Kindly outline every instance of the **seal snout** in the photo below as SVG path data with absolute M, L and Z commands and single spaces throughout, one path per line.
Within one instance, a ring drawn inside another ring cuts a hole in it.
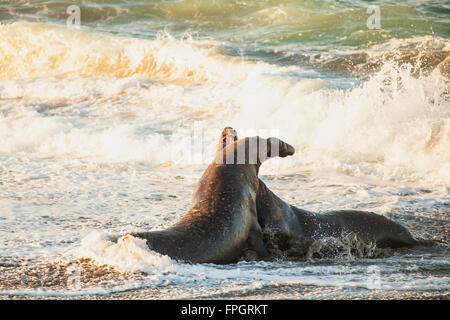
M 281 151 L 280 149 L 280 156 L 283 157 L 293 155 L 295 152 L 295 148 L 289 144 L 285 143 L 284 142 L 284 147 Z
M 295 148 L 291 145 L 277 138 L 271 138 L 267 139 L 271 147 L 268 151 L 268 156 L 273 157 L 279 156 L 280 157 L 284 157 L 292 155 L 295 153 Z

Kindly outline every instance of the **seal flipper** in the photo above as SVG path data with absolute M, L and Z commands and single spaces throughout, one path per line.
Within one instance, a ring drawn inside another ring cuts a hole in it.
M 258 222 L 254 219 L 255 220 L 252 224 L 249 231 L 249 235 L 247 241 L 247 249 L 250 250 L 255 251 L 259 257 L 263 258 L 268 256 L 269 254 L 265 247 L 265 245 L 263 239 L 263 233 L 261 228 Z

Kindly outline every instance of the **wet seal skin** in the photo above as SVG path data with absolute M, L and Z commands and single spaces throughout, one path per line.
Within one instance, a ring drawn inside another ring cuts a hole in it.
M 257 198 L 258 221 L 262 229 L 272 231 L 271 241 L 273 245 L 282 250 L 287 250 L 300 246 L 304 243 L 331 237 L 338 238 L 353 235 L 363 242 L 374 242 L 378 248 L 392 248 L 411 247 L 422 244 L 427 245 L 429 243 L 421 243 L 415 240 L 407 229 L 401 225 L 381 215 L 370 212 L 351 210 L 330 211 L 323 213 L 313 213 L 288 204 L 277 196 L 260 180 L 259 192 Z
M 207 168 L 201 177 L 194 193 L 192 207 L 182 219 L 169 228 L 159 231 L 130 233 L 132 236 L 145 239 L 150 249 L 178 260 L 194 263 L 211 263 L 224 264 L 238 262 L 244 250 L 251 250 L 256 252 L 259 258 L 263 258 L 268 255 L 263 242 L 263 234 L 258 221 L 256 199 L 260 182 L 258 178 L 259 167 L 265 160 L 278 156 L 283 157 L 294 154 L 294 148 L 286 143 L 276 138 L 247 137 L 243 139 L 231 138 L 227 133 L 230 128 L 225 128 L 219 143 L 214 160 Z
M 370 212 L 351 210 L 332 211 L 319 214 L 307 211 L 288 204 L 273 193 L 259 178 L 259 185 L 256 200 L 258 222 L 261 229 L 272 232 L 270 245 L 285 251 L 300 247 L 305 243 L 331 237 L 340 238 L 351 234 L 364 242 L 375 242 L 378 248 L 389 248 L 412 247 L 420 244 L 429 245 L 427 241 L 420 243 L 413 238 L 408 230 L 400 224 L 380 215 Z M 228 131 L 222 135 L 228 141 L 237 141 L 237 132 L 231 128 L 224 128 Z
M 247 253 L 252 252 L 256 254 L 252 259 L 269 259 L 268 246 L 275 246 L 281 250 L 286 251 L 301 247 L 305 243 L 329 237 L 341 237 L 351 233 L 363 241 L 374 241 L 379 248 L 411 247 L 419 244 L 403 226 L 383 216 L 370 212 L 350 210 L 334 211 L 319 214 L 300 209 L 286 203 L 272 192 L 258 177 L 259 168 L 264 161 L 276 156 L 285 157 L 296 153 L 293 147 L 277 138 L 248 137 L 243 139 L 238 139 L 237 132 L 230 127 L 226 127 L 223 131 L 218 144 L 215 157 L 203 174 L 194 193 L 192 207 L 181 220 L 168 229 L 159 231 L 130 233 L 132 236 L 145 239 L 150 249 L 169 256 L 177 260 L 194 263 L 215 263 L 219 264 L 234 263 Z M 272 233 L 270 245 L 264 234 L 268 229 Z
M 263 181 L 259 180 L 257 203 L 258 221 L 262 229 L 268 229 L 272 232 L 273 245 L 283 250 L 287 250 L 306 241 L 313 241 L 329 237 L 339 238 L 352 234 L 362 241 L 368 242 L 375 242 L 378 248 L 391 248 L 412 247 L 418 245 L 430 245 L 426 240 L 419 244 L 405 227 L 381 215 L 371 212 L 352 210 L 341 210 L 322 213 L 314 213 L 296 207 L 285 202 L 277 196 L 267 187 Z

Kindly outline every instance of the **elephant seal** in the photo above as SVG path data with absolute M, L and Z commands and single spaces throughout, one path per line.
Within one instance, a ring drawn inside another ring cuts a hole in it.
M 194 194 L 192 207 L 182 219 L 166 230 L 147 232 L 139 232 L 131 233 L 132 236 L 145 239 L 147 244 L 150 249 L 175 259 L 193 263 L 214 263 L 219 264 L 234 263 L 238 261 L 243 251 L 248 248 L 257 252 L 258 256 L 265 257 L 267 253 L 263 241 L 263 235 L 258 221 L 256 199 L 260 185 L 258 175 L 260 165 L 267 159 L 278 156 L 283 157 L 291 155 L 295 152 L 293 147 L 276 138 L 249 137 L 238 140 L 233 138 L 231 142 L 227 140 L 229 128 L 225 128 L 224 132 L 213 162 L 209 165 L 201 177 Z
M 295 245 L 299 245 L 304 241 L 312 241 L 327 237 L 340 237 L 352 233 L 356 235 L 361 241 L 374 241 L 379 248 L 390 248 L 411 247 L 419 244 L 405 227 L 381 215 L 371 212 L 352 210 L 347 210 L 331 211 L 323 213 L 313 213 L 296 207 L 285 202 L 277 196 L 265 185 L 263 181 L 259 180 L 260 185 L 258 189 L 257 202 L 258 221 L 262 229 L 268 228 L 273 234 L 273 240 L 278 248 L 282 250 L 287 250 Z
M 360 239 L 364 241 L 375 241 L 378 248 L 389 248 L 410 247 L 420 244 L 411 235 L 407 229 L 399 224 L 381 215 L 370 212 L 351 210 L 332 211 L 319 214 L 300 209 L 285 202 L 277 196 L 258 178 L 259 185 L 256 200 L 258 222 L 261 228 L 271 230 L 275 244 L 279 249 L 286 250 L 305 241 L 316 240 L 327 237 L 339 237 L 352 232 Z M 230 127 L 226 134 L 223 134 L 224 143 L 237 140 L 237 132 Z

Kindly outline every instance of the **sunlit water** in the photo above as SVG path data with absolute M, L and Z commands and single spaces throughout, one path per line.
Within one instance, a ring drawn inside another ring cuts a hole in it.
M 153 2 L 130 1 L 79 2 L 81 17 L 80 30 L 66 25 L 68 3 L 48 1 L 0 1 L 0 146 L 0 297 L 104 298 L 109 297 L 166 299 L 179 298 L 337 299 L 354 298 L 449 298 L 450 285 L 449 231 L 450 198 L 449 7 L 440 1 L 411 1 L 400 4 L 388 1 L 190 1 Z M 188 210 L 196 183 L 213 156 L 219 133 L 229 124 L 241 135 L 278 136 L 297 148 L 294 157 L 270 160 L 261 167 L 261 179 L 284 200 L 303 209 L 319 212 L 335 209 L 356 209 L 377 212 L 405 225 L 417 239 L 435 239 L 437 245 L 397 251 L 384 257 L 358 256 L 347 250 L 331 257 L 313 254 L 305 261 L 240 262 L 232 265 L 184 264 L 150 251 L 141 240 L 132 238 L 114 243 L 108 237 L 133 231 L 163 229 L 180 219 Z M 370 31 L 366 25 L 368 5 L 380 6 L 381 27 Z

